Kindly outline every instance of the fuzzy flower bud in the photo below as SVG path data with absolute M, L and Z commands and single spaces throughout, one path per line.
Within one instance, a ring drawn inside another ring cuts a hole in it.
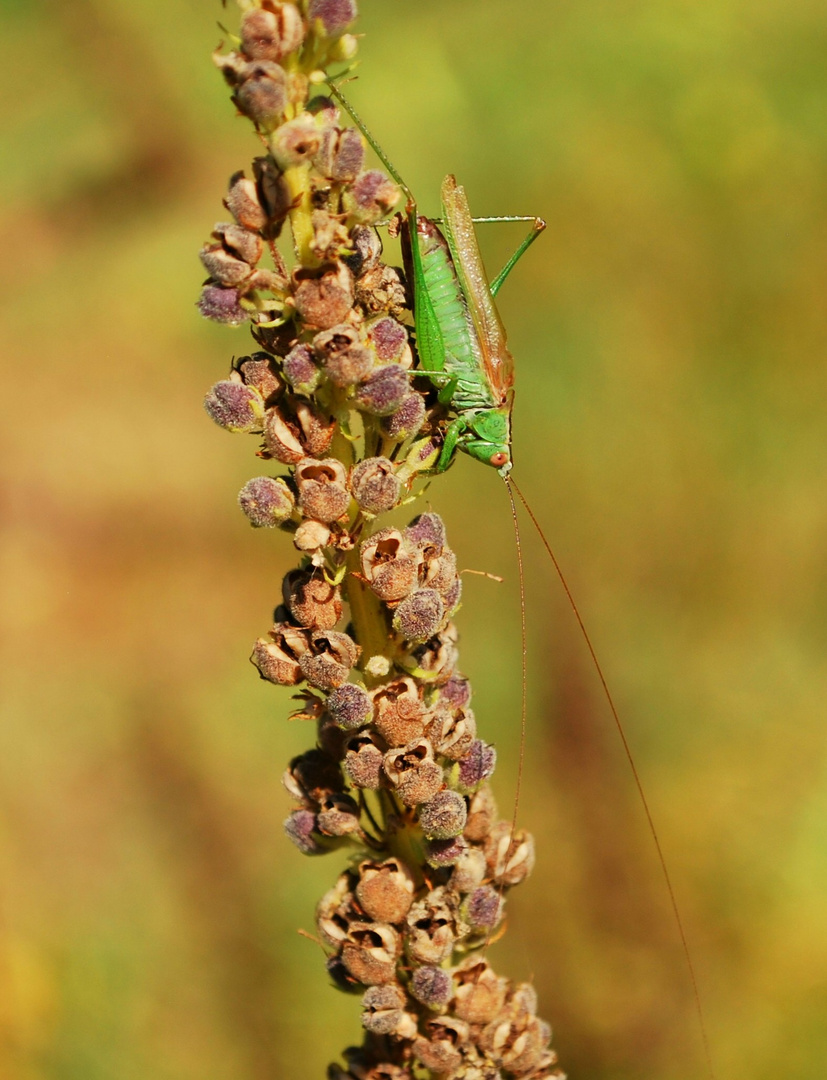
M 395 474 L 392 462 L 382 456 L 365 459 L 355 467 L 351 474 L 350 485 L 354 498 L 362 511 L 375 515 L 387 512 L 395 507 L 399 500 L 402 488 L 401 482 Z
M 373 224 L 389 213 L 399 200 L 400 192 L 395 183 L 381 170 L 370 170 L 359 175 L 343 194 L 342 203 L 343 207 L 350 215 L 353 221 L 362 224 Z
M 203 287 L 200 298 L 197 305 L 202 316 L 218 323 L 231 326 L 237 326 L 248 320 L 249 314 L 240 303 L 240 294 L 237 289 L 208 284 Z
M 283 597 L 292 617 L 300 626 L 322 630 L 332 630 L 342 616 L 342 602 L 340 589 L 327 581 L 320 571 L 293 570 L 286 575 L 283 582 Z
M 365 912 L 371 919 L 392 924 L 402 923 L 412 904 L 415 886 L 412 875 L 405 864 L 399 859 L 392 858 L 379 863 L 368 861 L 361 863 L 359 867 L 359 881 L 355 889 L 356 896 Z
M 474 932 L 488 932 L 494 929 L 501 920 L 504 906 L 504 901 L 497 889 L 490 885 L 480 885 L 467 897 L 460 910 L 461 916 Z
M 312 350 L 306 344 L 297 344 L 284 359 L 283 369 L 284 377 L 296 393 L 311 394 L 316 388 L 320 378 L 320 372 L 313 360 Z
M 425 847 L 425 855 L 428 865 L 436 869 L 441 869 L 455 866 L 467 853 L 470 847 L 464 837 L 457 836 L 446 840 L 427 840 Z
M 309 23 L 319 35 L 330 38 L 337 37 L 344 33 L 357 16 L 357 8 L 355 0 L 310 0 L 307 11 Z
M 349 635 L 333 631 L 316 630 L 311 633 L 308 650 L 299 657 L 300 670 L 309 684 L 323 690 L 331 691 L 346 681 L 352 667 L 356 664 L 361 650 Z
M 323 853 L 328 850 L 318 837 L 316 816 L 311 810 L 300 809 L 292 812 L 284 822 L 284 831 L 289 838 L 302 853 L 310 855 Z
M 450 974 L 440 967 L 428 966 L 423 966 L 414 971 L 411 982 L 411 992 L 418 1001 L 429 1008 L 438 1009 L 445 1007 L 450 1001 L 453 995 L 453 986 Z
M 467 811 L 465 799 L 454 791 L 444 790 L 439 792 L 420 808 L 419 823 L 424 835 L 430 839 L 444 840 L 452 838 L 462 833 L 466 823 Z
M 408 641 L 421 643 L 429 639 L 437 632 L 445 617 L 445 609 L 442 599 L 437 591 L 432 589 L 418 589 L 400 603 L 396 609 L 393 621 L 393 629 Z
M 304 38 L 304 25 L 299 10 L 291 3 L 278 3 L 270 10 L 254 9 L 245 13 L 241 29 L 241 43 L 244 54 L 251 60 L 279 61 L 299 48 Z
M 432 748 L 426 739 L 417 739 L 401 748 L 388 751 L 384 759 L 384 772 L 390 784 L 396 791 L 400 799 L 409 807 L 429 801 L 439 791 L 443 784 L 442 768 L 433 758 Z
M 305 516 L 324 523 L 331 523 L 346 513 L 350 503 L 350 496 L 347 486 L 347 473 L 341 462 L 333 458 L 321 461 L 307 457 L 296 466 L 296 479 L 299 495 L 299 507 Z
M 417 582 L 418 562 L 411 547 L 405 543 L 401 531 L 394 529 L 384 529 L 378 531 L 361 544 L 360 555 L 362 572 L 370 588 L 385 602 L 400 600 L 410 593 Z
M 512 833 L 512 824 L 507 821 L 501 821 L 492 828 L 485 842 L 485 852 L 489 874 L 496 883 L 509 886 L 517 885 L 526 878 L 534 867 L 535 857 L 534 843 L 532 835 L 524 830 L 518 829 Z
M 476 738 L 467 752 L 459 761 L 456 779 L 456 785 L 459 791 L 467 795 L 472 794 L 482 782 L 489 778 L 493 774 L 496 764 L 496 751 L 494 747 Z
M 399 954 L 399 934 L 389 924 L 356 922 L 350 926 L 342 951 L 342 959 L 349 972 L 359 981 L 366 985 L 377 985 L 389 982 L 395 977 L 396 960 Z
M 426 410 L 424 399 L 418 394 L 410 391 L 403 399 L 395 411 L 382 418 L 381 424 L 382 430 L 388 437 L 397 442 L 401 442 L 418 434 L 422 428 L 425 420 Z
M 288 104 L 287 78 L 284 69 L 276 63 L 262 60 L 246 64 L 237 72 L 238 82 L 234 96 L 237 107 L 255 123 L 265 130 L 271 130 L 280 124 Z
M 204 406 L 209 416 L 214 422 L 228 431 L 248 433 L 261 430 L 264 417 L 264 402 L 259 391 L 236 380 L 224 380 L 214 385 L 205 397 Z
M 254 527 L 277 527 L 290 517 L 295 507 L 295 496 L 282 478 L 257 477 L 248 481 L 241 490 L 238 497 L 240 507 Z
M 428 512 L 417 516 L 405 530 L 405 537 L 420 550 L 428 559 L 440 556 L 446 547 L 447 543 L 447 537 L 444 522 L 438 514 L 432 512 Z
M 355 787 L 371 790 L 378 790 L 382 784 L 384 753 L 377 743 L 377 737 L 367 731 L 353 736 L 347 740 L 343 768 L 349 778 Z
M 410 391 L 409 380 L 405 370 L 397 364 L 390 364 L 375 370 L 358 388 L 355 399 L 356 407 L 375 416 L 386 416 L 396 411 Z
M 408 331 L 400 322 L 389 316 L 382 316 L 371 323 L 368 328 L 368 338 L 380 362 L 385 364 L 394 362 L 406 367 L 411 366 L 406 362 L 410 357 L 410 347 L 408 341 Z
M 293 540 L 296 549 L 307 554 L 314 554 L 327 545 L 331 539 L 331 530 L 322 523 L 307 519 L 297 527 Z
M 326 702 L 326 708 L 334 722 L 342 729 L 348 731 L 356 730 L 366 725 L 373 715 L 373 705 L 371 697 L 364 688 L 352 683 L 344 683 L 329 695 Z

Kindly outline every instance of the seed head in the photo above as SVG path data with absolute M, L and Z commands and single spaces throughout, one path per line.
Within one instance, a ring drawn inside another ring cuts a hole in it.
M 363 381 L 356 392 L 355 403 L 358 408 L 373 415 L 380 416 L 388 416 L 397 410 L 409 392 L 409 381 L 406 372 L 397 364 L 391 364 L 377 369 Z
M 453 986 L 450 974 L 442 968 L 433 966 L 423 966 L 414 971 L 411 981 L 411 992 L 418 1001 L 429 1008 L 439 1010 L 447 1006 L 453 995 Z
M 458 763 L 458 771 L 456 783 L 458 790 L 467 795 L 472 794 L 482 782 L 488 779 L 493 774 L 496 764 L 496 748 L 476 738 L 470 748 Z
M 458 858 L 454 865 L 449 884 L 452 889 L 460 893 L 469 893 L 482 883 L 486 873 L 486 863 L 484 853 L 480 848 L 471 846 Z
M 430 640 L 412 649 L 405 659 L 405 664 L 424 672 L 428 681 L 438 686 L 449 680 L 453 674 L 458 657 L 457 644 L 457 632 L 453 623 L 449 623 L 446 627 L 433 636 Z
M 344 321 L 353 305 L 353 286 L 352 275 L 344 262 L 320 271 L 301 269 L 294 273 L 295 289 L 293 298 L 297 313 L 308 327 L 322 330 L 331 328 Z
M 409 642 L 425 642 L 437 632 L 445 617 L 445 607 L 439 593 L 432 589 L 417 589 L 399 604 L 394 615 L 393 626 L 396 631 Z
M 345 683 L 331 692 L 326 701 L 326 708 L 336 725 L 343 730 L 350 731 L 356 730 L 368 723 L 373 714 L 373 705 L 371 697 L 363 687 L 352 683 Z
M 264 417 L 264 403 L 260 393 L 255 388 L 246 386 L 242 382 L 231 379 L 216 383 L 205 397 L 204 406 L 208 414 L 215 423 L 231 432 L 252 432 L 261 430 Z
M 483 784 L 471 798 L 469 804 L 468 818 L 464 832 L 465 837 L 472 842 L 482 842 L 487 838 L 497 818 L 497 809 L 491 789 L 488 784 Z
M 459 708 L 451 710 L 438 703 L 432 718 L 425 731 L 436 752 L 455 761 L 462 759 L 470 750 L 476 736 L 476 723 L 473 711 L 469 708 Z
M 350 494 L 347 488 L 347 474 L 341 462 L 333 458 L 320 461 L 313 458 L 305 458 L 296 467 L 296 479 L 299 495 L 299 508 L 306 517 L 328 524 L 338 519 L 347 512 L 350 502 Z
M 466 823 L 467 809 L 464 798 L 454 791 L 442 790 L 420 807 L 419 823 L 424 835 L 429 839 L 444 840 L 450 839 L 462 833 Z
M 425 1028 L 427 1037 L 421 1036 L 414 1041 L 412 1048 L 413 1054 L 427 1069 L 439 1074 L 453 1074 L 462 1064 L 462 1049 L 471 1043 L 470 1027 L 464 1021 L 448 1016 L 427 1021 Z
M 429 560 L 441 556 L 447 545 L 447 537 L 444 522 L 438 514 L 431 512 L 427 512 L 416 517 L 406 529 L 405 534 L 406 538 L 420 550 L 425 558 Z
M 319 832 L 328 836 L 339 837 L 360 831 L 360 816 L 358 804 L 349 796 L 341 793 L 330 793 L 321 800 L 317 814 L 317 825 Z
M 407 931 L 405 942 L 408 954 L 412 960 L 420 964 L 439 965 L 450 957 L 458 937 L 456 921 L 456 911 L 450 896 L 443 887 L 439 887 L 431 892 L 423 899 L 413 904 L 406 919 Z
M 309 457 L 319 458 L 328 451 L 336 428 L 336 421 L 327 417 L 310 403 L 298 398 L 288 401 L 295 414 L 301 443 Z
M 463 962 L 454 972 L 456 988 L 453 1010 L 456 1016 L 472 1024 L 487 1023 L 497 1015 L 505 1002 L 507 983 L 505 979 L 498 977 L 486 961 L 481 961 L 472 956 Z
M 403 989 L 396 983 L 370 986 L 364 993 L 363 1004 L 362 1024 L 365 1029 L 375 1035 L 393 1035 L 397 1037 L 409 1038 L 416 1034 L 416 1021 L 404 1011 L 407 999 Z
M 307 519 L 298 526 L 293 539 L 294 545 L 299 551 L 309 554 L 314 554 L 330 543 L 331 533 L 329 527 L 319 522 Z
M 313 117 L 306 112 L 299 116 L 280 125 L 272 136 L 270 145 L 274 160 L 280 169 L 285 171 L 302 165 L 309 161 L 318 151 L 321 139 L 320 131 Z
M 383 770 L 384 752 L 378 744 L 378 737 L 368 732 L 362 732 L 349 738 L 345 744 L 346 748 L 343 766 L 345 772 L 355 787 L 372 790 L 379 790 L 384 776 Z
M 342 616 L 342 602 L 340 589 L 330 584 L 319 571 L 293 570 L 286 575 L 283 581 L 283 597 L 292 617 L 300 626 L 321 630 L 332 630 Z
M 498 884 L 509 886 L 516 885 L 526 878 L 534 867 L 535 857 L 533 836 L 525 830 L 518 829 L 512 833 L 512 824 L 507 821 L 500 821 L 491 830 L 485 842 L 485 852 L 489 875 Z
M 239 110 L 251 119 L 258 126 L 264 130 L 271 131 L 282 122 L 288 102 L 287 78 L 284 69 L 276 63 L 262 60 L 245 64 L 234 73 L 237 83 L 233 98 Z
M 384 529 L 378 531 L 361 544 L 360 557 L 362 572 L 369 586 L 379 598 L 387 602 L 400 600 L 410 593 L 416 584 L 418 571 L 418 561 L 413 550 L 404 540 L 402 533 L 395 529 Z
M 390 747 L 400 747 L 421 737 L 424 731 L 426 711 L 422 698 L 421 690 L 412 678 L 400 678 L 376 688 L 371 693 L 374 711 L 373 719 L 375 729 Z
M 367 328 L 368 338 L 380 362 L 385 364 L 393 362 L 407 368 L 411 365 L 405 362 L 410 358 L 410 347 L 408 341 L 408 331 L 400 322 L 389 316 L 382 316 L 371 323 Z
M 380 923 L 353 922 L 350 927 L 342 951 L 342 960 L 352 976 L 365 985 L 377 985 L 389 982 L 395 977 L 396 960 L 399 954 L 400 943 L 397 931 L 391 925 Z
M 228 193 L 223 203 L 233 216 L 238 224 L 249 230 L 258 231 L 263 230 L 269 221 L 260 200 L 255 182 L 246 178 L 242 170 L 231 176 Z
M 401 482 L 395 474 L 393 464 L 386 457 L 374 457 L 365 459 L 355 467 L 351 474 L 350 481 L 351 491 L 358 505 L 364 512 L 375 515 L 387 512 L 394 508 L 399 500 L 402 488 Z
M 370 226 L 356 225 L 351 232 L 351 241 L 353 248 L 353 254 L 346 256 L 345 260 L 354 275 L 358 279 L 365 273 L 378 265 L 383 250 L 381 240 L 376 229 Z
M 470 703 L 471 697 L 471 688 L 469 680 L 459 673 L 455 673 L 439 690 L 439 701 L 455 708 L 467 707 Z
M 442 769 L 434 759 L 430 743 L 425 739 L 417 739 L 400 748 L 389 750 L 385 755 L 383 764 L 385 775 L 391 787 L 395 789 L 400 799 L 409 807 L 429 801 L 440 790 L 444 781 Z
M 309 635 L 307 631 L 285 623 L 277 623 L 269 633 L 269 638 L 259 638 L 256 642 L 250 659 L 258 669 L 262 678 L 281 685 L 294 685 L 302 679 L 301 657 L 306 653 L 309 646 Z
M 376 921 L 398 924 L 404 920 L 412 904 L 415 887 L 413 877 L 405 864 L 400 859 L 393 858 L 380 862 L 365 861 L 359 865 L 359 880 L 355 891 L 358 900 L 367 915 Z
M 381 425 L 383 431 L 388 437 L 397 442 L 401 442 L 418 434 L 421 430 L 425 421 L 426 411 L 424 400 L 417 392 L 411 392 L 404 397 L 396 410 L 387 416 L 382 418 Z
M 275 406 L 267 409 L 264 422 L 264 444 L 266 456 L 286 464 L 295 465 L 305 457 L 305 450 L 299 439 L 299 428 L 295 420 L 289 419 L 284 409 Z
M 241 29 L 241 43 L 244 54 L 251 60 L 279 61 L 299 48 L 304 38 L 304 25 L 299 10 L 291 3 L 276 3 L 271 10 L 255 9 L 247 12 L 244 16 Z
M 234 367 L 245 385 L 253 387 L 259 391 L 267 406 L 272 405 L 285 389 L 285 385 L 273 358 L 268 353 L 259 351 L 251 355 L 238 358 L 234 363 Z
M 299 657 L 300 670 L 309 684 L 325 691 L 330 691 L 344 683 L 347 679 L 351 669 L 357 661 L 361 650 L 349 635 L 335 631 L 315 630 L 310 633 L 309 649 Z
M 337 183 L 351 184 L 361 170 L 363 165 L 365 152 L 362 137 L 355 128 L 338 129 L 334 127 L 329 127 L 323 130 L 320 148 L 314 159 L 314 165 L 322 175 Z
M 283 369 L 284 377 L 296 393 L 308 395 L 314 393 L 320 378 L 320 371 L 313 359 L 313 352 L 307 344 L 297 344 L 284 359 Z

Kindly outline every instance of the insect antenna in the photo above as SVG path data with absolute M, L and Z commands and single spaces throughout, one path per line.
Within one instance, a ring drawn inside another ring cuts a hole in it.
M 671 877 L 649 805 L 627 737 L 607 681 L 588 632 L 562 569 L 534 513 L 515 480 L 510 476 L 506 479 L 516 524 L 516 518 L 512 487 L 517 494 L 536 530 L 544 547 L 550 558 L 579 627 L 608 704 L 626 756 L 648 824 L 668 894 L 675 923 L 677 927 L 690 979 L 702 1042 L 707 1072 L 710 1080 L 716 1080 L 699 987 L 686 933 L 678 905 Z M 526 673 L 525 650 L 525 614 L 523 609 L 524 652 L 523 657 L 523 719 L 525 724 L 525 687 Z M 522 772 L 522 745 L 519 759 Z M 518 545 L 518 558 L 522 567 L 522 560 Z M 522 590 L 522 573 L 521 569 L 521 594 Z M 521 733 L 521 744 L 524 737 Z

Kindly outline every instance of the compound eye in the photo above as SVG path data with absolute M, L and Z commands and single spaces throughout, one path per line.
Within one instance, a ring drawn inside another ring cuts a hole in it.
M 499 468 L 503 466 L 508 462 L 509 458 L 506 452 L 501 451 L 493 454 L 489 460 L 491 465 L 496 468 Z

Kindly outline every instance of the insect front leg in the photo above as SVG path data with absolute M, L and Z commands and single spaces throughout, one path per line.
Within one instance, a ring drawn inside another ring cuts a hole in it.
M 464 433 L 468 430 L 468 425 L 465 419 L 460 416 L 450 423 L 445 433 L 443 445 L 436 467 L 437 472 L 445 472 L 453 460 L 454 454 Z

